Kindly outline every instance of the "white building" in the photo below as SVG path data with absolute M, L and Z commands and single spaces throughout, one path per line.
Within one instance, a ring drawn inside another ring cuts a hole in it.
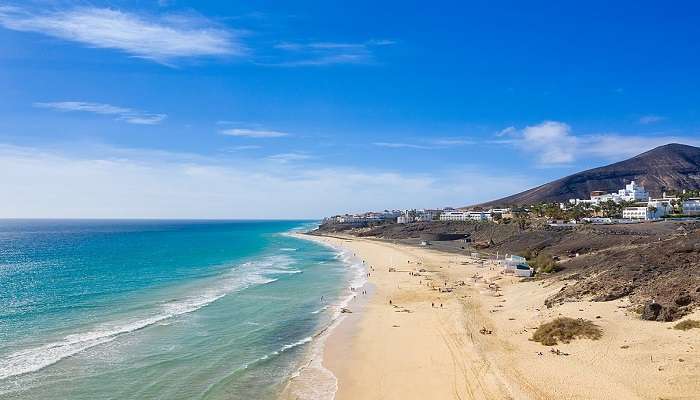
M 613 223 L 611 218 L 603 217 L 587 217 L 582 219 L 582 221 L 593 224 L 609 224 Z
M 647 201 L 649 198 L 649 194 L 643 186 L 636 185 L 635 181 L 631 181 L 631 183 L 626 185 L 625 189 L 622 189 L 618 191 L 619 196 L 625 201 Z
M 359 216 L 351 215 L 340 215 L 342 216 L 337 216 L 335 217 L 335 221 L 339 223 L 356 223 L 363 222 L 363 218 Z
M 493 217 L 491 211 L 470 211 L 469 213 L 469 217 L 471 220 L 478 221 L 491 221 Z
M 617 193 L 604 194 L 596 196 L 591 196 L 591 200 L 594 204 L 598 204 L 602 202 L 612 201 L 616 203 L 619 203 L 623 201 L 628 202 L 648 201 L 649 195 L 643 186 L 638 186 L 633 180 L 630 183 L 626 185 L 624 189 L 620 189 Z
M 410 215 L 402 215 L 398 217 L 397 218 L 397 223 L 402 224 L 404 224 L 414 222 L 414 217 Z
M 653 206 L 637 206 L 633 207 L 627 207 L 623 209 L 623 219 L 642 220 L 656 220 L 662 217 L 667 215 L 667 209 L 664 207 L 657 208 Z
M 437 220 L 442 212 L 441 210 L 426 209 L 422 209 L 417 211 L 416 212 L 416 221 L 424 222 L 429 221 Z
M 700 216 L 700 198 L 691 198 L 686 200 L 682 204 L 683 214 L 687 215 Z
M 440 221 L 468 221 L 468 212 L 464 211 L 448 210 L 450 211 L 446 210 L 441 213 L 440 218 L 439 216 Z
M 656 210 L 655 215 L 659 218 L 666 216 L 673 213 L 673 207 L 669 200 L 648 200 L 647 206 Z
M 651 217 L 649 208 L 645 206 L 641 207 L 627 207 L 623 209 L 623 219 L 646 220 L 652 219 Z
M 492 216 L 490 211 L 459 211 L 453 210 L 447 211 L 448 210 L 441 212 L 440 219 L 442 221 L 488 221 L 492 220 Z
M 610 201 L 617 203 L 626 202 L 640 202 L 649 200 L 649 194 L 643 186 L 637 185 L 635 181 L 632 181 L 626 185 L 624 189 L 620 189 L 617 193 L 605 193 L 601 191 L 595 191 L 591 193 L 590 200 L 574 199 L 568 200 L 572 204 L 585 204 L 596 205 Z

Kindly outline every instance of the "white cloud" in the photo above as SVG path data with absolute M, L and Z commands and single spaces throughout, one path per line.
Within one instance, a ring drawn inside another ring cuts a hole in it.
M 106 104 L 88 102 L 70 101 L 64 101 L 62 102 L 42 102 L 34 103 L 35 107 L 50 109 L 63 112 L 85 112 L 103 115 L 109 115 L 114 116 L 118 119 L 132 124 L 149 125 L 159 124 L 168 116 L 164 114 L 156 114 L 148 113 L 132 109 Z
M 543 164 L 564 164 L 572 162 L 575 157 L 577 138 L 571 136 L 571 129 L 569 125 L 554 121 L 546 121 L 538 125 L 526 127 L 522 132 L 522 144 L 531 151 L 538 151 L 538 160 Z
M 643 116 L 639 119 L 639 123 L 646 125 L 651 124 L 653 124 L 659 122 L 664 121 L 666 118 L 662 116 L 651 114 L 653 115 L 647 115 Z
M 133 56 L 165 63 L 181 58 L 209 56 L 238 56 L 246 54 L 246 48 L 233 32 L 217 27 L 207 19 L 188 16 L 170 16 L 161 18 L 136 14 L 109 8 L 81 7 L 65 11 L 48 11 L 36 12 L 10 7 L 0 8 L 0 25 L 13 30 L 38 33 L 69 41 L 78 42 L 90 47 L 116 49 L 123 51 Z
M 293 42 L 282 42 L 273 47 L 284 52 L 283 61 L 271 63 L 267 65 L 289 66 L 291 67 L 298 66 L 323 66 L 341 64 L 370 64 L 374 62 L 374 47 L 393 45 L 396 42 L 389 40 L 372 40 L 362 43 L 318 42 L 303 43 Z
M 497 137 L 506 137 L 511 136 L 517 133 L 517 129 L 513 126 L 509 126 L 509 127 L 503 129 L 497 133 L 496 134 Z
M 580 159 L 595 158 L 610 160 L 618 160 L 634 156 L 659 146 L 674 142 L 700 146 L 700 140 L 694 137 L 672 136 L 653 136 L 623 135 L 611 133 L 603 134 L 575 135 L 568 124 L 556 121 L 545 121 L 537 125 L 527 127 L 521 130 L 511 127 L 504 129 L 496 135 L 508 137 L 494 143 L 511 145 L 535 157 L 540 166 L 568 165 Z
M 460 139 L 456 138 L 454 139 L 440 139 L 432 141 L 435 145 L 440 146 L 457 146 L 474 144 L 477 143 L 473 140 L 469 139 Z
M 392 148 L 405 148 L 427 150 L 434 150 L 443 149 L 450 147 L 472 144 L 477 143 L 469 139 L 451 138 L 453 139 L 440 139 L 424 141 L 425 144 L 398 142 L 376 142 L 372 143 L 374 146 Z
M 312 158 L 310 155 L 302 153 L 295 153 L 284 153 L 276 154 L 266 157 L 270 160 L 279 162 L 283 163 L 287 163 L 297 161 L 302 161 L 307 160 Z
M 400 148 L 423 149 L 433 149 L 433 147 L 429 146 L 414 144 L 410 143 L 392 142 L 375 142 L 371 144 L 375 145 L 373 146 L 392 148 Z
M 254 145 L 242 145 L 238 146 L 234 146 L 224 149 L 225 150 L 235 151 L 252 150 L 258 149 L 262 148 L 262 146 Z
M 0 177 L 5 195 L 0 196 L 0 217 L 42 217 L 175 218 L 315 218 L 340 212 L 392 208 L 435 207 L 449 205 L 460 206 L 496 198 L 522 189 L 533 183 L 527 177 L 508 175 L 491 175 L 473 169 L 437 171 L 433 174 L 407 174 L 383 170 L 370 170 L 342 167 L 301 168 L 297 165 L 258 160 L 235 164 L 231 160 L 159 151 L 123 149 L 102 149 L 81 155 L 52 150 L 0 145 Z
M 225 135 L 238 137 L 259 138 L 275 138 L 287 136 L 290 134 L 288 133 L 279 131 L 269 130 L 256 129 L 240 128 L 234 128 L 230 129 L 221 130 L 220 133 Z

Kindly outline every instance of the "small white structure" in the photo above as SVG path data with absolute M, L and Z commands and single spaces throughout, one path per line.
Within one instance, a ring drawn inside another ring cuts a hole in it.
M 613 222 L 612 218 L 602 217 L 587 217 L 582 219 L 583 222 L 594 224 L 612 224 Z
M 498 261 L 504 268 L 504 273 L 515 273 L 517 269 L 518 265 L 527 265 L 527 262 L 525 258 L 520 256 L 515 255 L 511 255 L 502 260 Z
M 534 272 L 533 268 L 526 264 L 518 264 L 516 267 L 514 272 L 515 276 L 522 277 L 529 277 L 533 276 Z
M 693 216 L 700 216 L 700 198 L 690 198 L 682 202 L 683 214 Z

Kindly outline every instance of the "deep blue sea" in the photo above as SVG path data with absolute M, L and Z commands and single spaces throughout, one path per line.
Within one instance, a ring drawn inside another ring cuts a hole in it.
M 172 221 L 0 220 L 0 399 L 274 399 L 288 380 L 308 359 L 316 335 L 337 317 L 337 306 L 348 296 L 347 287 L 362 272 L 337 250 L 288 236 L 287 231 L 312 227 L 310 221 Z

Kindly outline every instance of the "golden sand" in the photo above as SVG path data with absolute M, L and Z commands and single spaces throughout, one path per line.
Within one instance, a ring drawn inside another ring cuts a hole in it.
M 326 338 L 322 364 L 337 376 L 337 400 L 445 399 L 700 399 L 700 329 L 681 331 L 670 329 L 673 324 L 642 321 L 628 309 L 626 300 L 605 303 L 573 302 L 547 309 L 543 304 L 545 298 L 560 289 L 563 283 L 523 280 L 502 273 L 500 268 L 487 262 L 483 264 L 469 257 L 368 239 L 325 237 L 310 237 L 337 247 L 349 249 L 373 268 L 366 289 L 370 292 L 349 306 L 353 312 Z M 602 339 L 595 341 L 584 339 L 549 347 L 529 340 L 537 326 L 558 316 L 581 317 L 594 321 L 603 331 Z M 700 312 L 689 318 L 700 319 Z

